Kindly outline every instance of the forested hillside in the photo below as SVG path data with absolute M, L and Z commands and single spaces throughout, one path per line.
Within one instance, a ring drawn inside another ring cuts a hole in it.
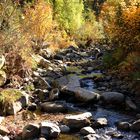
M 16 139 L 31 140 L 46 140 L 50 139 L 67 140 L 77 140 L 82 139 L 91 140 L 95 139 L 110 140 L 120 138 L 123 140 L 140 140 L 140 45 L 140 0 L 0 0 L 0 140 Z

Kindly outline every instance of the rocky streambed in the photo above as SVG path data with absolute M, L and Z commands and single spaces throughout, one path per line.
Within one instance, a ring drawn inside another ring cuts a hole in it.
M 33 74 L 32 78 L 27 78 L 25 84 L 22 89 L 17 91 L 24 91 L 25 93 L 21 95 L 20 99 L 5 107 L 5 112 L 8 116 L 4 117 L 0 116 L 0 140 L 6 140 L 12 139 L 15 140 L 46 140 L 50 139 L 65 140 L 78 140 L 82 139 L 89 140 L 114 140 L 118 139 L 127 140 L 140 140 L 140 119 L 139 108 L 134 99 L 134 92 L 132 95 L 132 87 L 130 83 L 118 78 L 114 75 L 105 72 L 102 66 L 102 56 L 105 51 L 97 52 L 95 48 L 76 48 L 72 46 L 63 50 L 52 56 L 44 50 L 42 56 L 33 56 L 39 62 L 40 66 Z

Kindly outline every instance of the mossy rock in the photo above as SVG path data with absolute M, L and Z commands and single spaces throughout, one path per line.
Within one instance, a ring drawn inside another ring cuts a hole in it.
M 69 66 L 71 67 L 66 67 L 66 71 L 70 73 L 81 73 L 83 69 L 79 68 L 81 67 Z
M 14 115 L 24 107 L 28 104 L 28 94 L 27 94 L 24 92 L 17 89 L 12 89 L 8 88 L 10 89 L 5 89 L 0 92 L 0 109 L 2 116 L 3 114 L 6 115 L 4 114 Z
M 6 73 L 4 71 L 0 70 L 0 86 L 3 86 L 5 84 L 7 77 L 6 78 Z
M 21 98 L 22 94 L 20 90 L 14 89 L 5 89 L 1 91 L 0 94 L 0 102 L 6 102 L 6 101 L 10 103 L 14 102 Z
M 78 77 L 81 79 L 86 79 L 95 77 L 98 78 L 103 78 L 105 76 L 101 73 L 90 73 L 92 74 L 87 74 L 79 75 Z

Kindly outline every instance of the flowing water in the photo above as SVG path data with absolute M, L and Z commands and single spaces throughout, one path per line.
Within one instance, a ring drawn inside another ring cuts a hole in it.
M 71 105 L 74 110 L 78 112 L 81 110 L 81 112 L 86 111 L 90 111 L 95 119 L 101 117 L 105 117 L 108 121 L 108 125 L 106 127 L 98 129 L 95 130 L 97 134 L 99 134 L 101 136 L 110 136 L 110 138 L 109 137 L 104 139 L 105 140 L 118 140 L 118 139 L 125 140 L 140 140 L 140 135 L 139 135 L 136 133 L 129 131 L 129 132 L 117 130 L 115 123 L 119 121 L 126 121 L 130 122 L 135 119 L 134 115 L 130 112 L 122 111 L 117 109 L 113 109 L 105 107 L 98 105 L 95 107 L 89 105 L 87 108 L 80 108 L 75 107 L 76 105 L 72 104 L 74 105 Z M 96 89 L 96 86 L 93 80 L 91 79 L 83 79 L 85 80 L 81 80 L 81 86 L 84 87 L 84 88 L 92 91 L 94 89 Z M 66 135 L 61 134 L 59 140 L 78 140 L 83 139 L 80 136 L 72 134 Z M 114 137 L 112 136 L 110 135 L 114 135 Z

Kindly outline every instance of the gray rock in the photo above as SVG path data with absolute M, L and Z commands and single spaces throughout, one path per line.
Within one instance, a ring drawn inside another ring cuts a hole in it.
M 96 133 L 92 127 L 85 127 L 81 129 L 80 132 L 82 135 L 95 134 Z
M 66 125 L 60 125 L 59 128 L 60 126 L 61 133 L 66 133 L 70 132 L 70 128 Z
M 22 105 L 21 102 L 12 102 L 14 103 L 10 104 L 9 105 L 6 109 L 6 114 L 10 115 L 14 115 L 22 109 Z
M 64 124 L 70 127 L 71 128 L 81 129 L 82 128 L 90 124 L 90 120 L 92 119 L 92 114 L 89 112 L 85 112 L 87 113 L 84 113 L 77 115 L 66 116 L 63 120 Z
M 58 99 L 59 95 L 59 93 L 60 93 L 58 88 L 54 88 L 56 89 L 52 89 L 49 94 L 49 100 L 51 101 L 55 99 Z
M 45 112 L 53 113 L 60 112 L 66 112 L 67 110 L 66 106 L 62 104 L 53 102 L 45 102 L 41 104 L 41 110 Z
M 137 110 L 137 106 L 135 104 L 128 96 L 125 100 L 126 107 L 133 110 Z
M 103 94 L 101 95 L 103 100 L 107 103 L 112 104 L 122 104 L 124 100 L 124 95 L 122 93 L 116 92 L 103 92 L 105 93 L 101 93 Z
M 100 95 L 97 90 L 95 91 L 90 91 L 83 88 L 75 88 L 74 92 L 75 92 L 76 99 L 80 101 L 87 102 L 93 100 L 99 100 L 100 96 Z
M 40 132 L 40 128 L 38 124 L 33 124 L 31 123 L 27 125 L 23 128 L 22 135 L 22 139 L 25 140 L 36 138 L 39 136 Z
M 140 131 L 140 119 L 136 120 L 130 127 L 131 130 L 134 131 L 138 131 L 136 132 Z
M 117 126 L 118 129 L 127 131 L 130 130 L 130 124 L 127 122 L 119 122 L 118 121 Z
M 72 75 L 68 75 L 60 78 L 56 80 L 56 84 L 58 88 L 59 87 L 62 91 L 66 93 L 70 93 L 74 95 L 78 101 L 79 100 L 85 102 L 92 100 L 96 100 L 99 99 L 100 95 L 99 96 L 98 91 L 92 92 L 94 91 L 90 91 L 80 87 L 80 83 L 79 79 L 80 79 L 78 76 L 74 75 L 70 74 Z
M 64 76 L 58 79 L 57 78 L 54 84 L 63 91 L 72 92 L 73 94 L 73 89 L 77 88 L 75 87 L 80 87 L 79 77 L 78 76 L 74 74 L 69 74 L 71 75 Z
M 1 125 L 0 126 L 0 135 L 8 135 L 10 132 L 7 128 Z
M 23 108 L 27 106 L 29 102 L 29 95 L 26 93 L 22 91 L 18 91 L 21 92 L 22 95 L 20 99 L 15 102 L 14 101 L 11 105 L 10 103 L 6 109 L 6 114 L 10 115 L 14 115 L 18 112 Z
M 94 128 L 100 128 L 106 126 L 107 126 L 108 122 L 106 118 L 99 118 L 95 120 L 92 125 Z
M 45 122 L 41 122 L 41 127 L 40 125 L 41 129 L 41 136 L 47 137 L 56 138 L 58 137 L 61 131 L 59 127 L 59 126 L 54 123 L 47 121 L 43 121 Z

